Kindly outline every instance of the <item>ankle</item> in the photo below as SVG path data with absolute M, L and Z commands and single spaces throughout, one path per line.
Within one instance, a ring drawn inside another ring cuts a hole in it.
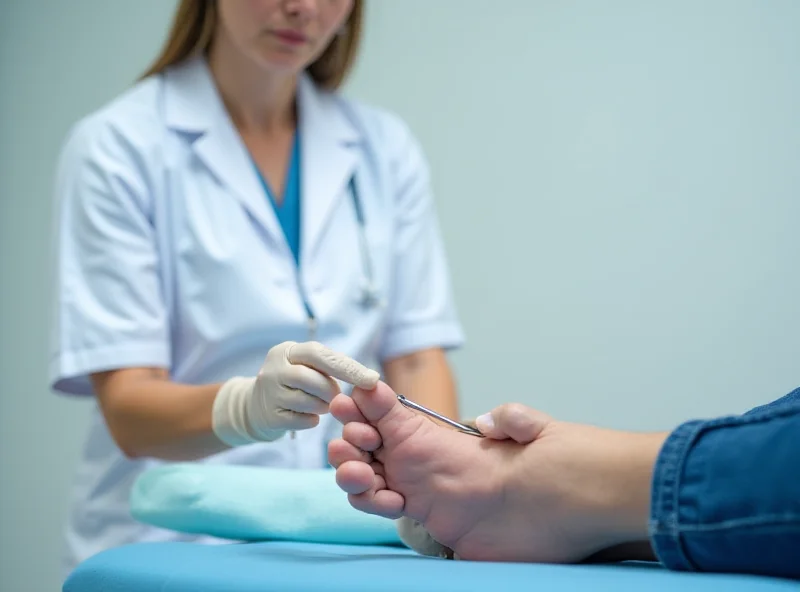
M 663 433 L 650 434 L 617 432 L 613 436 L 614 442 L 609 451 L 607 464 L 604 470 L 604 480 L 609 486 L 602 511 L 605 517 L 603 522 L 607 531 L 609 545 L 615 545 L 647 540 L 652 488 L 652 476 L 656 460 L 667 434 Z

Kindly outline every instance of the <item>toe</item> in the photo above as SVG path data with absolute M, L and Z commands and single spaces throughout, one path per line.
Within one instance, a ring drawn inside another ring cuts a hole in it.
M 328 462 L 336 469 L 345 462 L 354 461 L 359 461 L 365 463 L 371 463 L 373 459 L 371 454 L 360 449 L 348 442 L 342 439 L 337 439 L 331 441 L 328 445 Z
M 336 480 L 337 484 L 341 489 L 349 494 L 360 494 L 370 491 L 375 486 L 375 472 L 369 464 L 358 461 L 346 461 L 339 466 L 336 470 Z
M 366 420 L 360 411 L 355 401 L 350 397 L 340 393 L 330 402 L 330 411 L 334 418 L 343 424 L 354 422 L 359 422 L 366 423 Z
M 362 414 L 380 433 L 384 447 L 391 448 L 410 437 L 422 425 L 426 423 L 434 424 L 401 404 L 393 390 L 383 382 L 379 382 L 376 388 L 371 390 L 366 390 L 358 388 L 353 389 L 352 397 Z
M 394 519 L 401 518 L 405 501 L 402 495 L 396 492 L 386 489 L 372 489 L 360 494 L 348 494 L 348 500 L 352 507 L 363 512 L 381 516 L 385 518 Z
M 353 400 L 363 415 L 369 422 L 374 424 L 392 411 L 399 403 L 396 395 L 392 389 L 384 382 L 380 381 L 375 389 L 367 390 L 359 388 L 354 388 L 351 395 Z
M 547 415 L 539 411 L 517 403 L 511 403 L 502 405 L 476 419 L 476 424 L 483 434 L 490 438 L 499 440 L 510 439 L 522 444 L 527 444 L 538 438 L 547 425 L 553 420 Z
M 375 427 L 365 423 L 359 423 L 353 422 L 345 425 L 342 434 L 343 439 L 359 449 L 372 452 L 378 449 L 382 443 L 381 435 Z

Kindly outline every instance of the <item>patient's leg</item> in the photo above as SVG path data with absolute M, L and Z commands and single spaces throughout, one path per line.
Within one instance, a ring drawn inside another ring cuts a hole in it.
M 345 424 L 343 437 L 329 445 L 329 461 L 337 468 L 336 481 L 349 495 L 351 505 L 360 510 L 393 518 L 404 516 L 420 522 L 435 541 L 455 552 L 461 559 L 506 561 L 577 562 L 618 544 L 646 539 L 652 464 L 664 438 L 645 434 L 631 434 L 545 419 L 530 443 L 477 438 L 437 424 L 403 406 L 389 387 L 381 382 L 372 392 L 354 388 L 352 398 L 340 395 L 331 402 L 331 413 Z

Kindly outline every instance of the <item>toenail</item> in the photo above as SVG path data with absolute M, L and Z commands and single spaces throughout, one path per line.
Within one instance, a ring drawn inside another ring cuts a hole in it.
M 483 432 L 489 431 L 494 428 L 494 421 L 491 413 L 487 413 L 480 416 L 476 418 L 475 422 L 478 428 Z

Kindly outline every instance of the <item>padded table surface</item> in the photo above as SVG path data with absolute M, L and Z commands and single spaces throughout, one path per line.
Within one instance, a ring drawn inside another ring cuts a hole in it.
M 548 592 L 585 590 L 622 592 L 701 591 L 798 592 L 798 582 L 747 576 L 671 572 L 654 565 L 641 563 L 565 566 L 553 565 L 484 563 L 444 560 L 419 556 L 405 548 L 348 546 L 278 542 L 223 545 L 205 545 L 189 543 L 145 543 L 116 548 L 99 554 L 82 563 L 65 582 L 63 592 L 217 592 L 384 591 L 391 592 L 436 591 L 544 590 Z

